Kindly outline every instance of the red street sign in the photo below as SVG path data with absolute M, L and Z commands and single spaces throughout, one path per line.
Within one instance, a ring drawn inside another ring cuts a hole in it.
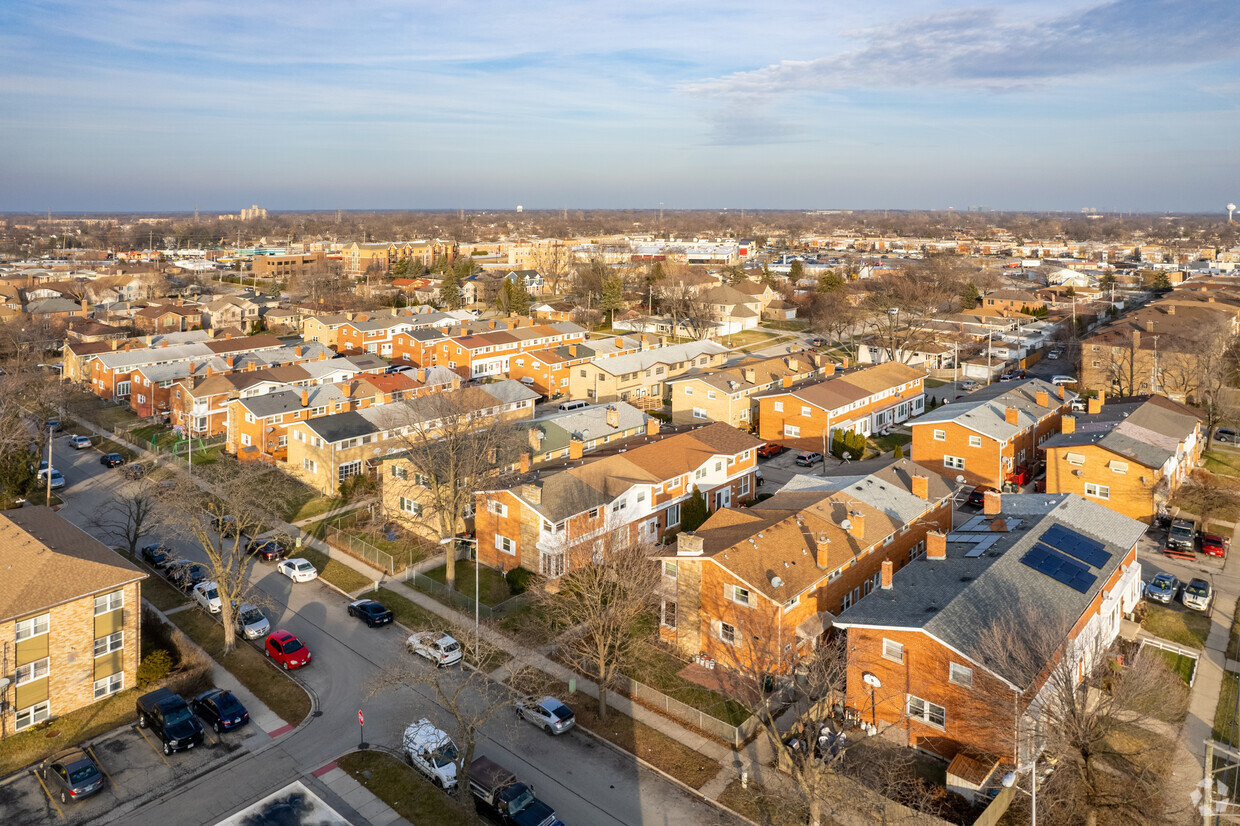
M 363 713 L 360 709 L 358 712 L 359 725 L 364 725 L 364 720 Z

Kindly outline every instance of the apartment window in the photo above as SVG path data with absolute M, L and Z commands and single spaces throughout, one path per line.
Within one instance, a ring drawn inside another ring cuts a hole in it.
M 937 441 L 946 441 L 946 435 L 945 430 L 935 429 L 933 432 L 933 439 Z
M 704 409 L 695 407 L 693 410 L 693 418 L 698 419 L 704 419 L 708 418 L 706 411 Z
M 50 658 L 45 657 L 39 660 L 16 667 L 15 681 L 18 686 L 45 678 L 50 674 Z
M 811 408 L 808 406 L 801 406 L 801 415 L 804 417 L 811 417 Z
M 348 479 L 361 473 L 362 467 L 362 463 L 359 459 L 358 461 L 348 462 L 341 464 L 338 470 L 338 483 L 343 483 Z
M 94 644 L 94 656 L 99 657 L 123 649 L 123 631 L 119 631 L 107 636 L 95 639 Z
M 20 621 L 16 623 L 15 634 L 15 640 L 18 642 L 37 636 L 48 633 L 50 625 L 50 614 L 45 614 Z
M 244 417 L 245 421 L 252 424 L 256 421 L 254 416 L 251 412 L 247 412 Z
M 750 488 L 750 476 L 745 476 L 741 478 L 738 487 L 738 496 L 742 497 L 748 495 Z
M 783 402 L 779 401 L 773 402 L 773 408 L 775 412 L 783 412 L 784 409 Z
M 941 706 L 934 704 L 910 694 L 908 698 L 907 712 L 909 717 L 917 719 L 936 727 L 945 728 L 945 709 Z
M 597 518 L 600 514 L 600 508 L 592 508 L 588 513 L 588 519 L 592 520 Z
M 1109 486 L 1105 486 L 1092 483 L 1086 483 L 1084 487 L 1084 495 L 1105 500 L 1109 499 Z
M 784 425 L 784 436 L 790 438 L 799 438 L 801 434 L 800 427 L 787 424 Z
M 689 396 L 693 396 L 693 390 L 691 386 L 686 386 L 684 390 L 684 395 Z
M 1110 465 L 1111 470 L 1115 473 L 1122 474 L 1126 474 L 1128 470 L 1128 464 L 1124 462 L 1112 461 L 1111 460 Z
M 1083 466 L 1085 459 L 1084 455 L 1070 452 L 1065 455 L 1066 462 L 1074 466 Z
M 882 656 L 887 659 L 900 663 L 904 663 L 904 645 L 895 641 L 884 638 L 883 641 Z
M 16 713 L 15 730 L 19 731 L 49 718 L 50 714 L 50 706 L 48 701 L 44 701 L 33 706 L 20 710 Z
M 94 699 L 97 700 L 123 690 L 123 672 L 119 672 L 94 682 Z
M 716 391 L 710 389 L 707 394 L 708 400 L 712 400 L 716 399 Z
M 495 543 L 496 549 L 506 554 L 512 555 L 515 554 L 515 544 L 511 538 L 496 534 Z
M 724 590 L 725 599 L 747 606 L 750 606 L 750 593 L 747 589 L 725 583 Z
M 252 442 L 251 438 L 249 434 L 241 434 L 241 442 L 243 446 L 251 446 Z
M 146 399 L 145 395 L 139 394 L 137 396 L 137 403 L 141 405 L 146 403 Z
M 282 435 L 278 437 L 277 443 L 278 447 L 282 448 L 287 447 L 287 435 Z
M 982 445 L 980 436 L 970 436 L 968 441 L 969 447 L 974 448 L 980 448 Z
M 303 461 L 303 468 L 307 471 L 311 473 L 317 473 L 317 462 L 306 457 Z
M 663 563 L 663 575 L 671 579 L 677 579 L 678 573 L 678 565 L 675 561 L 665 560 Z
M 669 506 L 665 512 L 666 516 L 665 523 L 665 528 L 671 528 L 680 524 L 680 519 L 681 505 L 678 503 Z
M 973 684 L 973 669 L 953 662 L 949 666 L 949 681 L 959 686 L 972 689 Z
M 97 616 L 120 609 L 123 605 L 123 590 L 119 590 L 106 594 L 94 597 L 94 615 Z
M 797 606 L 799 603 L 800 596 L 798 595 L 786 601 L 783 605 L 783 610 L 786 612 Z
M 495 501 L 489 501 L 487 505 L 488 512 L 499 517 L 507 517 L 507 506 L 503 503 Z
M 662 605 L 661 620 L 661 624 L 666 627 L 672 629 L 676 629 L 676 612 L 677 604 L 673 601 L 664 601 Z
M 422 503 L 404 497 L 400 497 L 399 500 L 400 509 L 403 511 L 419 517 L 422 515 Z
M 736 644 L 736 630 L 734 626 L 728 623 L 720 622 L 719 635 L 721 641 L 732 646 Z
M 965 465 L 965 460 L 959 457 L 947 456 L 945 454 L 943 461 L 945 467 L 960 469 L 964 469 Z

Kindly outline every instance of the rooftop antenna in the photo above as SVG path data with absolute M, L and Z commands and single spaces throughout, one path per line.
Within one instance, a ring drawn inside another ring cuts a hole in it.
M 1229 223 L 1233 223 L 1233 214 L 1237 207 L 1234 203 L 1228 203 L 1226 208 L 1227 208 L 1229 215 Z

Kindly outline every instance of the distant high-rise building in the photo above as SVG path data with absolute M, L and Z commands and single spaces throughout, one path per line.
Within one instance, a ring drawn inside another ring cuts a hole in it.
M 240 212 L 240 220 L 245 221 L 267 217 L 267 210 L 256 205 L 252 205 L 249 209 L 242 209 Z

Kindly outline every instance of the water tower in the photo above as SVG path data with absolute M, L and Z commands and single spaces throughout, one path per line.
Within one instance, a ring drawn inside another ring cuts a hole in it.
M 1236 209 L 1236 205 L 1233 203 L 1228 203 L 1226 208 L 1227 208 L 1229 215 L 1229 223 L 1233 223 L 1233 214 Z

